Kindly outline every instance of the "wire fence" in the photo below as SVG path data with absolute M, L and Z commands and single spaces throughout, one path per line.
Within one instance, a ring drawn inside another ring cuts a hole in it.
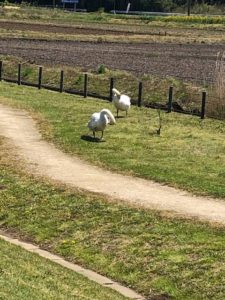
M 131 103 L 140 107 L 144 107 L 164 110 L 168 112 L 175 112 L 197 116 L 204 120 L 206 113 L 206 103 L 209 107 L 216 102 L 217 108 L 222 112 L 218 114 L 207 113 L 207 116 L 218 118 L 225 117 L 225 107 L 220 108 L 219 103 L 219 99 L 210 95 L 209 99 L 205 91 L 192 93 L 189 95 L 188 99 L 183 99 L 182 106 L 178 100 L 182 95 L 182 91 L 176 91 L 172 85 L 166 88 L 163 94 L 163 101 L 157 101 L 159 98 L 162 100 L 162 93 L 157 94 L 157 88 L 151 92 L 146 92 L 147 88 L 145 89 L 146 85 L 146 81 L 130 82 L 128 78 L 118 80 L 114 78 L 107 78 L 101 77 L 96 84 L 96 78 L 93 78 L 86 73 L 80 73 L 78 72 L 74 75 L 70 70 L 62 71 L 61 69 L 60 74 L 53 69 L 49 70 L 39 66 L 35 73 L 29 77 L 31 71 L 30 67 L 20 63 L 14 68 L 11 66 L 7 69 L 2 61 L 0 61 L 0 81 L 12 82 L 21 85 L 31 86 L 40 89 L 42 88 L 58 92 L 63 92 L 82 96 L 85 98 L 89 96 L 90 97 L 101 99 L 108 101 L 113 101 L 112 89 L 116 86 L 119 90 L 126 85 L 130 85 Z M 101 87 L 101 91 L 99 91 L 99 86 Z M 208 102 L 210 98 L 211 103 Z M 14 69 L 12 73 L 12 68 Z

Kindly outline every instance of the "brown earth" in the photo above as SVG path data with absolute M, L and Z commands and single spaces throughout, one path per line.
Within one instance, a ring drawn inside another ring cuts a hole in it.
M 62 25 L 48 24 L 30 23 L 20 22 L 4 21 L 0 21 L 0 28 L 3 29 L 10 30 L 31 31 L 54 33 L 62 34 L 62 33 L 66 35 L 69 34 L 73 34 L 80 35 L 78 34 L 95 35 L 132 35 L 135 33 L 127 30 L 118 30 L 98 28 L 83 27 L 82 25 L 70 26 L 72 25 Z M 138 31 L 134 34 L 136 34 L 140 35 L 147 34 L 142 32 Z
M 48 24 L 30 23 L 11 21 L 0 21 L 0 28 L 5 30 L 25 32 L 34 31 L 42 33 L 61 34 L 71 34 L 75 37 L 81 35 L 105 36 L 108 35 L 114 36 L 117 43 L 101 42 L 82 42 L 76 41 L 12 38 L 0 39 L 0 55 L 13 55 L 32 62 L 36 64 L 59 65 L 68 65 L 74 67 L 81 67 L 85 71 L 89 69 L 96 69 L 99 65 L 103 64 L 112 69 L 116 69 L 125 70 L 133 73 L 138 76 L 145 74 L 154 74 L 162 77 L 171 76 L 194 81 L 209 81 L 213 80 L 213 76 L 217 54 L 225 50 L 225 45 L 207 44 L 187 44 L 163 43 L 149 42 L 147 38 L 145 43 L 126 43 L 126 36 L 131 36 L 135 34 L 158 35 L 158 30 L 154 29 L 143 29 L 123 27 L 115 30 L 115 26 L 109 27 L 108 25 L 103 28 L 94 24 L 90 28 L 90 24 L 85 26 L 77 24 L 72 26 L 68 25 Z M 182 36 L 190 35 L 190 29 L 180 28 Z M 119 42 L 120 37 L 124 42 Z M 201 31 L 197 30 L 201 35 Z
M 186 44 L 176 44 L 148 43 L 144 44 L 114 43 L 81 42 L 75 41 L 54 41 L 10 38 L 0 39 L 0 55 L 11 55 L 20 57 L 36 64 L 59 65 L 68 65 L 74 67 L 81 67 L 85 71 L 89 69 L 96 69 L 99 65 L 103 64 L 112 69 L 117 69 L 129 71 L 139 76 L 145 74 L 153 74 L 161 76 L 171 76 L 199 81 L 209 81 L 213 79 L 213 73 L 218 52 L 223 52 L 225 49 L 225 45 Z

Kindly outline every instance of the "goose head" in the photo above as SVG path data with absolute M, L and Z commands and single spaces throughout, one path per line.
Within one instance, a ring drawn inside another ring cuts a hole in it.
M 109 109 L 102 109 L 100 113 L 100 114 L 104 116 L 104 118 L 106 118 L 108 122 L 107 123 L 111 125 L 113 125 L 117 122 L 116 121 L 113 115 Z
M 115 96 L 119 96 L 122 94 L 115 88 L 113 88 L 112 91 L 113 95 Z

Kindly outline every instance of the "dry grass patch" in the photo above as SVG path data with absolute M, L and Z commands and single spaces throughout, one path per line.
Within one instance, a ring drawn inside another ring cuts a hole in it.
M 224 119 L 225 117 L 225 54 L 224 52 L 222 53 L 218 53 L 214 77 L 215 82 L 209 89 L 209 94 L 207 108 L 207 115 L 212 116 L 220 119 Z

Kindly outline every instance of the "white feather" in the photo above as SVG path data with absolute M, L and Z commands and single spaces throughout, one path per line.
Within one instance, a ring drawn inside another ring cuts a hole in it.
M 119 112 L 119 110 L 123 111 L 127 111 L 125 112 L 127 113 L 131 105 L 131 100 L 129 96 L 125 95 L 120 93 L 117 89 L 113 88 L 112 90 L 113 94 L 113 101 L 114 105 Z
M 106 109 L 103 109 L 99 112 L 97 112 L 92 115 L 88 123 L 88 127 L 91 131 L 95 132 L 97 131 L 101 131 L 103 132 L 108 124 L 115 124 L 116 122 L 116 121 L 113 115 L 110 110 Z
M 113 88 L 112 91 L 113 93 L 119 96 L 122 94 L 115 88 Z

